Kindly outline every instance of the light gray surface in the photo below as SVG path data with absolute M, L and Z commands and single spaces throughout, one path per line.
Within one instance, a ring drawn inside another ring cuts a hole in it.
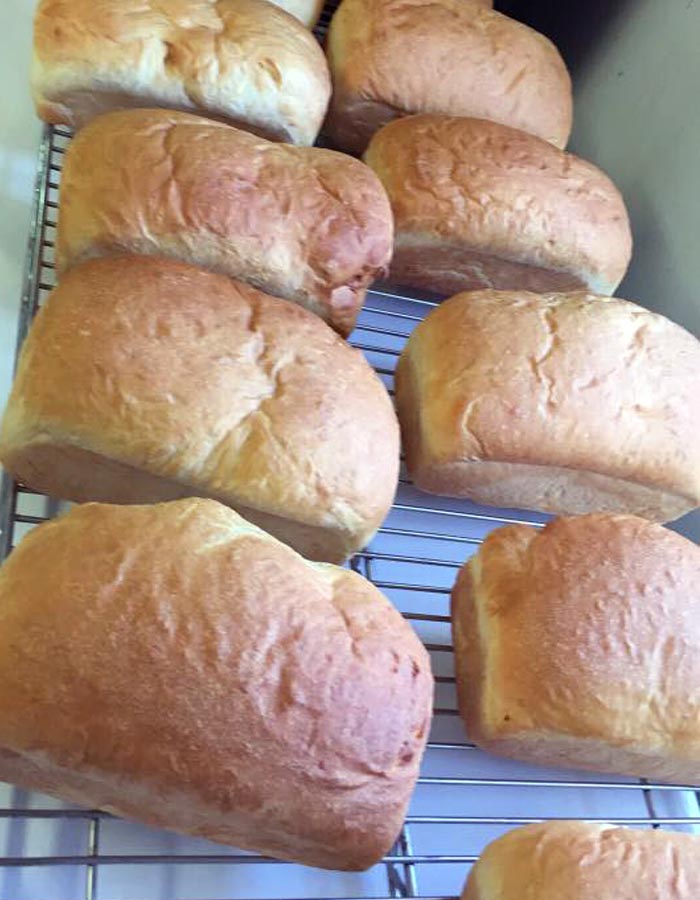
M 632 218 L 635 242 L 633 263 L 619 293 L 678 321 L 696 334 L 700 331 L 700 253 L 697 245 L 700 234 L 700 177 L 697 160 L 700 153 L 700 103 L 697 90 L 700 83 L 700 5 L 691 0 L 640 0 L 624 13 L 621 20 L 600 35 L 600 41 L 584 61 L 576 79 L 576 122 L 572 146 L 577 152 L 594 160 L 612 175 L 624 193 Z
M 692 0 L 636 0 L 613 18 L 611 26 L 599 29 L 596 42 L 577 65 L 575 84 L 575 127 L 571 148 L 597 163 L 612 176 L 624 194 L 632 220 L 635 245 L 632 266 L 617 294 L 670 317 L 698 335 L 700 331 L 700 121 L 700 51 L 700 4 Z M 676 527 L 696 541 L 700 540 L 700 514 L 689 515 Z
M 27 241 L 33 185 L 40 131 L 31 106 L 28 84 L 28 75 L 31 50 L 31 16 L 34 3 L 29 0 L 3 0 L 0 11 L 0 83 L 2 90 L 0 101 L 0 405 L 4 405 L 11 379 L 20 292 Z

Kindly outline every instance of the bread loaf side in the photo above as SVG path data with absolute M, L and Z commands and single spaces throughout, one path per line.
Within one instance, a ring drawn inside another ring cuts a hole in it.
M 480 503 L 566 514 L 600 511 L 635 513 L 657 521 L 669 521 L 700 505 L 700 451 L 696 437 L 700 428 L 700 341 L 679 326 L 632 303 L 580 293 L 542 295 L 524 292 L 476 291 L 457 295 L 441 304 L 414 330 L 399 360 L 396 376 L 396 397 L 409 473 L 418 487 L 431 493 L 468 497 Z
M 633 250 L 629 219 L 622 197 L 610 179 L 595 166 L 522 131 L 484 120 L 433 115 L 398 118 L 374 134 L 364 158 L 379 176 L 389 196 L 395 220 L 396 244 L 390 275 L 390 281 L 444 296 L 466 290 L 491 289 L 542 292 L 588 289 L 597 294 L 612 295 L 625 274 Z
M 399 429 L 388 393 L 365 359 L 311 313 L 240 283 L 179 263 L 151 257 L 115 257 L 90 261 L 67 272 L 35 320 L 24 348 L 0 435 L 0 460 L 18 480 L 53 496 L 81 502 L 89 500 L 122 503 L 154 502 L 194 495 L 209 496 L 226 503 L 311 558 L 338 562 L 360 549 L 376 531 L 391 506 L 398 479 Z
M 567 69 L 553 43 L 530 28 L 491 9 L 486 4 L 464 0 L 343 0 L 331 21 L 326 47 L 333 83 L 333 93 L 324 129 L 338 148 L 357 154 L 364 152 L 374 132 L 394 118 L 416 113 L 433 113 L 489 119 L 532 133 L 563 148 L 571 132 L 572 112 L 571 84 Z
M 416 778 L 430 723 L 432 684 L 428 655 L 408 624 L 374 586 L 350 570 L 308 562 L 225 507 L 210 500 L 187 499 L 153 506 L 122 507 L 86 504 L 29 534 L 0 570 L 0 777 L 23 786 L 139 821 L 301 863 L 337 869 L 363 869 L 379 861 L 397 836 Z
M 352 330 L 370 282 L 388 271 L 393 239 L 392 213 L 384 189 L 375 174 L 359 161 L 333 151 L 276 144 L 237 129 L 191 115 L 163 110 L 136 110 L 103 115 L 81 131 L 68 147 L 62 174 L 56 257 L 59 272 L 89 257 L 123 253 L 150 254 L 180 259 L 252 284 L 267 293 L 296 302 L 321 316 L 345 336 Z
M 471 740 L 491 752 L 544 765 L 586 769 L 700 786 L 700 547 L 676 533 L 637 517 L 593 514 L 556 520 L 540 530 L 526 526 L 509 526 L 494 531 L 461 571 L 452 594 L 452 616 L 459 704 Z
M 78 128 L 103 112 L 132 107 L 163 107 L 198 112 L 233 124 L 272 139 L 310 146 L 315 140 L 327 108 L 331 87 L 327 65 L 316 38 L 301 24 L 267 0 L 180 0 L 176 3 L 144 3 L 139 0 L 40 0 L 35 16 L 32 86 L 37 115 L 48 122 Z

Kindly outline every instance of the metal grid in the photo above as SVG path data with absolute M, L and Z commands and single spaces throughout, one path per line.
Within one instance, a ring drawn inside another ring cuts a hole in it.
M 697 829 L 700 825 L 697 797 L 691 787 L 545 770 L 487 757 L 468 742 L 457 715 L 448 610 L 449 591 L 459 567 L 494 526 L 515 521 L 540 526 L 547 517 L 477 507 L 469 503 L 443 500 L 418 493 L 402 471 L 396 505 L 371 545 L 354 559 L 351 565 L 382 589 L 411 622 L 430 651 L 437 683 L 435 719 L 417 791 L 398 842 L 383 863 L 366 874 L 323 873 L 218 846 L 145 829 L 98 812 L 81 810 L 7 786 L 0 794 L 0 897 L 15 900 L 148 900 L 152 897 L 173 900 L 301 897 L 348 898 L 455 897 L 483 845 L 515 825 L 552 818 L 581 818 L 640 826 Z M 33 317 L 54 284 L 53 253 L 62 157 L 71 135 L 59 128 L 47 128 L 40 150 L 34 214 L 18 340 L 22 342 Z M 410 331 L 434 304 L 422 299 L 378 290 L 370 295 L 351 342 L 364 351 L 391 392 L 395 361 Z M 3 556 L 31 528 L 58 512 L 59 504 L 4 479 L 0 501 Z

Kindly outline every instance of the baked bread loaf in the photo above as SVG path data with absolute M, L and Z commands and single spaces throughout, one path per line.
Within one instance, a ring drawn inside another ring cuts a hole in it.
M 78 128 L 99 114 L 119 108 L 160 106 L 199 112 L 275 140 L 307 145 L 314 143 L 325 114 L 330 94 L 330 79 L 323 53 L 312 34 L 282 10 L 263 0 L 180 0 L 176 3 L 145 3 L 140 0 L 40 0 L 35 18 L 32 87 L 38 116 L 48 122 Z
M 483 288 L 503 290 L 568 291 L 586 288 L 598 294 L 612 295 L 625 274 L 631 256 L 632 240 L 627 212 L 622 197 L 610 179 L 596 167 L 525 132 L 485 120 L 431 115 L 395 119 L 374 135 L 364 158 L 379 176 L 389 196 L 394 215 L 396 234 L 391 281 L 444 295 Z
M 162 255 L 194 263 L 250 283 L 271 294 L 295 301 L 317 313 L 345 336 L 352 330 L 370 281 L 387 272 L 392 250 L 393 226 L 390 204 L 376 175 L 363 163 L 333 151 L 276 144 L 234 128 L 184 113 L 162 110 L 131 110 L 102 116 L 83 129 L 69 145 L 63 169 L 56 254 L 59 271 L 92 256 L 123 253 Z
M 471 871 L 461 900 L 521 900 L 526 896 L 536 900 L 676 900 L 695 900 L 700 894 L 700 836 L 661 830 L 639 830 L 579 822 L 554 821 L 517 828 L 491 843 Z
M 481 291 L 456 295 L 436 308 L 413 332 L 399 360 L 396 378 L 396 399 L 409 471 L 417 487 L 431 493 L 470 498 L 479 503 L 568 514 L 602 511 L 635 513 L 660 522 L 673 519 L 700 505 L 700 342 L 679 326 L 632 303 L 580 293 L 539 295 L 522 292 Z
M 434 113 L 490 119 L 534 134 L 562 148 L 566 145 L 572 126 L 571 84 L 567 69 L 553 43 L 530 28 L 473 0 L 343 0 L 331 22 L 326 49 L 333 82 L 333 93 L 324 130 L 338 148 L 360 155 L 375 132 L 392 119 L 414 113 Z
M 90 261 L 67 272 L 36 318 L 24 346 L 0 437 L 0 460 L 13 477 L 52 496 L 80 502 L 91 500 L 121 503 L 153 502 L 195 495 L 215 497 L 312 559 L 339 562 L 361 548 L 373 535 L 390 508 L 398 480 L 399 428 L 387 391 L 362 355 L 306 310 L 220 276 L 168 260 L 145 257 L 116 257 Z
M 313 28 L 316 24 L 319 18 L 324 5 L 324 0 L 270 0 L 277 6 L 283 9 L 303 23 L 308 28 Z
M 502 527 L 488 536 L 478 552 L 461 570 L 452 594 L 452 618 L 459 706 L 471 740 L 489 752 L 546 765 L 572 767 L 700 786 L 700 547 L 678 534 L 638 517 L 595 514 L 556 520 L 541 530 L 521 525 Z
M 361 870 L 379 861 L 397 836 L 417 775 L 430 724 L 432 687 L 429 656 L 408 624 L 374 586 L 353 571 L 308 562 L 225 507 L 210 500 L 187 499 L 153 506 L 121 507 L 87 504 L 29 534 L 0 570 L 0 777 L 21 785 L 161 827 L 320 867 Z

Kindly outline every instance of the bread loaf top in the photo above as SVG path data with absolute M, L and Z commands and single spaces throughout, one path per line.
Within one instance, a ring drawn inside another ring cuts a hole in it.
M 365 154 L 365 161 L 379 176 L 390 197 L 398 241 L 424 238 L 438 247 L 457 245 L 465 250 L 575 275 L 580 284 L 599 294 L 612 294 L 626 272 L 632 249 L 631 227 L 623 199 L 612 181 L 597 167 L 526 132 L 486 120 L 434 115 L 419 115 L 394 120 L 375 134 Z
M 351 570 L 309 562 L 213 500 L 186 500 L 148 506 L 83 505 L 28 535 L 0 571 L 0 773 L 4 754 L 21 757 L 26 777 L 43 779 L 42 788 L 86 805 L 93 804 L 142 821 L 309 864 L 342 869 L 363 868 L 378 860 L 394 840 L 416 777 L 430 722 L 432 681 L 428 655 L 409 625 L 373 585 Z
M 516 756 L 519 734 L 531 749 L 539 735 L 541 745 L 538 755 L 547 762 L 547 741 L 565 735 L 581 746 L 577 759 L 585 758 L 588 747 L 591 769 L 616 769 L 612 747 L 668 760 L 668 772 L 673 773 L 675 760 L 687 770 L 700 769 L 700 547 L 671 530 L 634 516 L 594 514 L 556 519 L 540 530 L 527 526 L 507 526 L 490 533 L 477 554 L 463 567 L 454 590 L 454 616 L 470 616 L 468 605 L 474 607 L 478 631 L 474 646 L 480 661 L 480 682 L 464 685 L 465 691 L 476 692 L 478 742 L 510 741 L 510 754 Z
M 416 467 L 464 460 L 560 467 L 622 479 L 680 498 L 686 509 L 700 503 L 700 449 L 697 439 L 700 417 L 700 342 L 680 326 L 631 302 L 579 293 L 538 295 L 524 292 L 475 291 L 458 294 L 438 306 L 413 332 L 403 352 L 397 369 L 397 401 L 412 447 L 409 462 Z
M 333 79 L 333 95 L 325 128 L 338 146 L 350 152 L 362 153 L 373 133 L 391 119 L 407 114 L 426 112 L 491 119 L 535 134 L 561 147 L 566 145 L 572 125 L 571 84 L 567 69 L 553 43 L 530 28 L 481 4 L 464 0 L 343 0 L 332 20 L 326 48 Z
M 47 121 L 79 127 L 98 114 L 111 109 L 138 106 L 162 106 L 198 112 L 223 119 L 274 139 L 309 145 L 314 142 L 323 119 L 330 94 L 330 80 L 324 56 L 315 38 L 303 25 L 266 0 L 179 0 L 169 3 L 134 0 L 41 0 L 36 13 L 32 81 L 38 115 Z
M 187 490 L 336 533 L 345 550 L 326 558 L 334 562 L 358 550 L 380 525 L 393 500 L 399 469 L 399 428 L 387 390 L 358 350 L 351 347 L 317 317 L 295 305 L 194 267 L 154 257 L 115 257 L 89 261 L 68 271 L 36 318 L 22 352 L 13 391 L 3 422 L 1 455 L 5 462 L 35 442 L 74 446 L 177 483 Z
M 700 836 L 662 830 L 639 830 L 615 827 L 611 825 L 561 821 L 532 824 L 512 830 L 489 845 L 471 871 L 462 900 L 520 900 L 528 886 L 537 886 L 537 900 L 694 900 L 700 895 Z
M 292 300 L 314 311 L 345 336 L 352 330 L 370 281 L 386 272 L 392 252 L 393 222 L 389 202 L 377 176 L 364 163 L 334 151 L 276 143 L 201 117 L 165 109 L 119 111 L 102 116 L 81 130 L 68 147 L 62 173 L 56 256 L 59 272 L 89 257 L 119 253 L 157 254 L 196 264 L 247 282 L 273 295 Z

